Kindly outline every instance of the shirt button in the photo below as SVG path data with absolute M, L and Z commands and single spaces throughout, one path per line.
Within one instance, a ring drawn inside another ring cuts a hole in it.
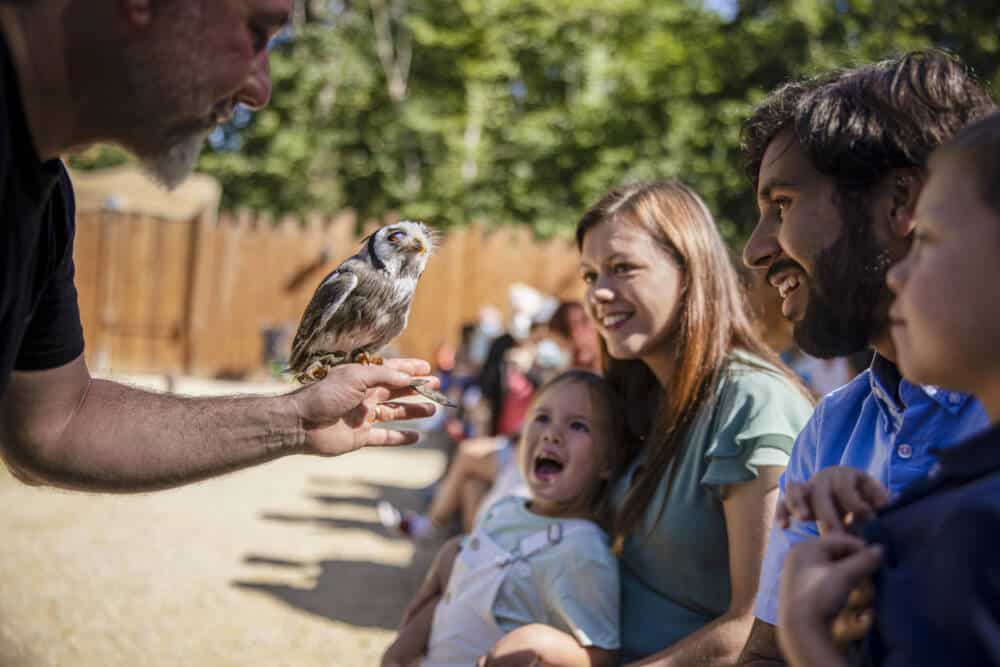
M 962 395 L 953 392 L 948 395 L 948 400 L 951 404 L 956 405 L 962 401 Z
M 470 546 L 471 550 L 476 551 L 479 547 L 479 542 L 478 538 L 473 538 L 470 542 Z
M 900 458 L 904 459 L 908 459 L 912 457 L 913 451 L 911 445 L 907 444 L 902 444 L 898 446 L 897 452 Z

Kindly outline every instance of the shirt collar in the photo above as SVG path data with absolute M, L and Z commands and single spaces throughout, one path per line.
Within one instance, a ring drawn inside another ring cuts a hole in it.
M 884 414 L 895 422 L 900 421 L 906 408 L 929 398 L 951 414 L 957 414 L 971 398 L 968 394 L 947 390 L 931 385 L 919 385 L 902 378 L 896 365 L 884 357 L 876 353 L 869 369 L 869 378 L 872 392 L 877 404 Z M 902 403 L 896 400 L 897 390 Z

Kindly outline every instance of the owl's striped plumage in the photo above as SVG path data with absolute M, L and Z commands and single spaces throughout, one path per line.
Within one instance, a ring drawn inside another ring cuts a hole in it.
M 403 221 L 380 228 L 365 239 L 359 252 L 346 260 L 326 277 L 317 288 L 305 311 L 293 342 L 289 368 L 303 382 L 325 375 L 314 371 L 339 363 L 372 357 L 402 332 L 406 325 L 410 307 L 417 283 L 434 248 L 434 238 L 430 229 L 420 222 Z

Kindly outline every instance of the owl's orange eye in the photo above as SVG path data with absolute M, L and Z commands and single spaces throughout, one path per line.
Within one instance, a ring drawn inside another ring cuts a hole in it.
M 402 241 L 406 236 L 405 232 L 401 231 L 395 231 L 388 236 L 387 240 L 392 243 L 398 243 Z

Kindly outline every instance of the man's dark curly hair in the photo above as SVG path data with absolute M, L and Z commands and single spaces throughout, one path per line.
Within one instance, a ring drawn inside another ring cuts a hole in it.
M 841 197 L 854 200 L 866 194 L 894 168 L 924 168 L 931 152 L 958 132 L 962 127 L 992 110 L 995 104 L 985 88 L 956 56 L 936 49 L 913 51 L 901 57 L 784 84 L 772 92 L 755 110 L 742 128 L 741 145 L 746 171 L 756 191 L 763 156 L 772 139 L 787 128 L 791 128 L 816 170 L 832 178 Z

